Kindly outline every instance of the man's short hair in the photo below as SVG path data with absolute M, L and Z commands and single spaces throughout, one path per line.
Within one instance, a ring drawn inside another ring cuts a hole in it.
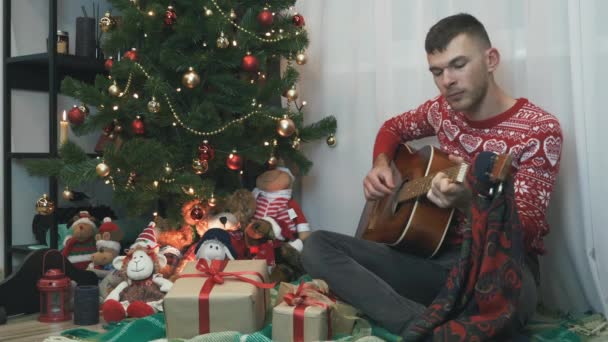
M 478 39 L 489 48 L 491 44 L 489 37 L 482 23 L 473 16 L 465 13 L 458 14 L 443 18 L 430 28 L 425 40 L 425 49 L 428 55 L 437 52 L 443 52 L 451 41 L 457 36 L 461 34 L 465 34 Z

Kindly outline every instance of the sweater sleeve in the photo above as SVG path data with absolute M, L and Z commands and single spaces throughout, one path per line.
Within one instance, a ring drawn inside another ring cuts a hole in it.
M 441 119 L 440 104 L 440 98 L 435 98 L 424 103 L 417 108 L 398 115 L 384 122 L 377 134 L 374 147 L 373 156 L 374 161 L 379 154 L 383 153 L 387 155 L 389 159 L 393 159 L 397 146 L 402 143 L 430 136 L 435 135 Z
M 518 170 L 514 176 L 515 200 L 524 234 L 526 250 L 539 254 L 545 254 L 543 238 L 550 230 L 547 222 L 546 213 L 559 169 L 561 156 L 561 149 L 563 140 L 560 126 L 558 120 L 552 116 L 548 116 L 539 126 L 548 128 L 546 131 L 537 129 L 537 134 L 533 132 L 518 161 L 519 165 Z

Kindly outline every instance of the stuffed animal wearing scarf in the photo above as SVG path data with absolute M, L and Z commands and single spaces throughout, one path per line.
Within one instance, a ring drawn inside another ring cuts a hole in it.
M 158 273 L 166 263 L 165 256 L 155 253 L 152 248 L 137 245 L 128 251 L 126 256 L 121 256 L 114 259 L 113 264 L 116 269 L 121 269 L 126 278 L 110 292 L 102 306 L 102 314 L 107 323 L 120 321 L 127 317 L 144 317 L 162 310 L 162 302 L 165 295 L 171 288 L 173 283 Z
M 296 280 L 300 277 L 305 274 L 305 272 L 301 263 L 300 254 L 292 245 L 287 242 L 276 239 L 271 222 L 267 218 L 263 219 L 255 220 L 245 228 L 245 241 L 252 259 L 265 259 L 269 268 L 270 280 L 274 282 L 291 282 Z
M 256 178 L 256 187 L 253 191 L 253 195 L 256 200 L 256 211 L 253 218 L 258 220 L 262 219 L 270 223 L 274 234 L 274 238 L 282 241 L 286 241 L 299 252 L 303 249 L 303 240 L 307 238 L 310 234 L 310 227 L 298 203 L 292 199 L 292 186 L 295 178 L 291 171 L 285 167 L 278 167 L 275 169 L 265 171 Z
M 66 237 L 62 254 L 65 257 L 77 268 L 85 270 L 90 263 L 92 255 L 97 251 L 95 236 L 97 229 L 94 219 L 87 211 L 81 211 L 72 224 L 70 228 L 72 232 L 72 235 Z
M 91 256 L 92 262 L 88 265 L 87 269 L 96 273 L 99 278 L 103 278 L 109 274 L 114 268 L 112 262 L 119 254 L 121 247 L 120 242 L 124 235 L 122 231 L 111 219 L 110 217 L 106 217 L 103 222 L 99 227 L 98 233 L 95 236 L 97 250 L 98 251 Z

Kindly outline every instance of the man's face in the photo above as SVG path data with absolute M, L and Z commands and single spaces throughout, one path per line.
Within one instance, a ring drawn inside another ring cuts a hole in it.
M 461 34 L 452 39 L 444 51 L 427 54 L 429 69 L 432 73 L 436 85 L 454 111 L 473 112 L 478 109 L 488 89 L 490 74 L 487 64 L 487 50 L 481 42 L 464 34 Z

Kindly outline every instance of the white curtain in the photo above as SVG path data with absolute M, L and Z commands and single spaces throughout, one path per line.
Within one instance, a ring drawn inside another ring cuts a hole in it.
M 337 145 L 332 149 L 323 143 L 307 145 L 305 151 L 315 163 L 313 170 L 302 179 L 302 207 L 313 229 L 326 229 L 353 235 L 363 206 L 362 179 L 369 169 L 375 134 L 384 120 L 413 107 L 437 94 L 425 60 L 424 38 L 430 26 L 442 17 L 461 12 L 472 13 L 485 24 L 493 44 L 501 53 L 503 59 L 496 78 L 514 97 L 525 97 L 558 117 L 562 125 L 565 140 L 560 173 L 549 212 L 552 231 L 546 240 L 548 254 L 542 258 L 542 300 L 548 307 L 577 312 L 592 309 L 606 314 L 608 306 L 608 248 L 603 248 L 608 242 L 608 229 L 603 228 L 608 219 L 608 210 L 604 209 L 608 183 L 602 172 L 608 169 L 608 157 L 604 156 L 602 135 L 608 125 L 608 119 L 603 111 L 602 96 L 608 95 L 608 86 L 603 83 L 608 77 L 608 1 L 596 0 L 308 0 L 298 2 L 296 8 L 305 18 L 311 41 L 307 54 L 310 62 L 300 68 L 302 79 L 298 87 L 300 98 L 309 102 L 306 113 L 309 123 L 331 113 L 338 118 Z

